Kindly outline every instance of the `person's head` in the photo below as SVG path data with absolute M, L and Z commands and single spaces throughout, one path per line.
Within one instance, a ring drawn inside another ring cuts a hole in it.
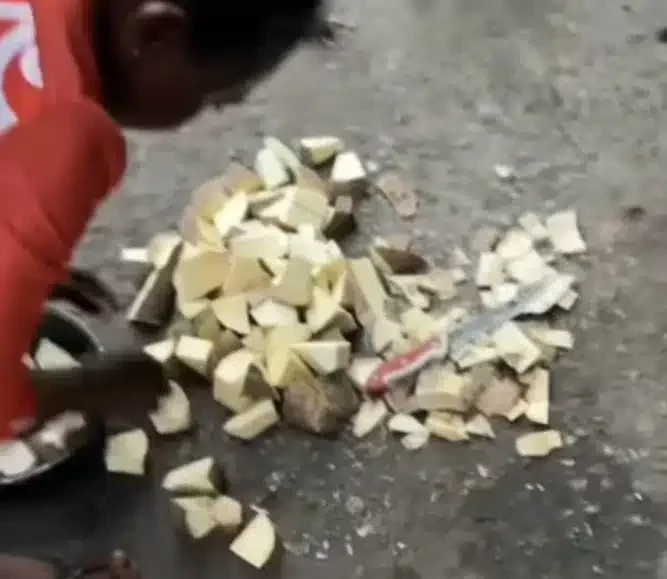
M 207 105 L 222 106 L 240 101 L 258 81 L 273 71 L 299 42 L 311 36 L 320 27 L 324 0 L 98 0 L 95 32 L 96 52 L 102 74 L 104 104 L 118 121 L 127 126 L 141 128 L 168 128 L 186 121 Z

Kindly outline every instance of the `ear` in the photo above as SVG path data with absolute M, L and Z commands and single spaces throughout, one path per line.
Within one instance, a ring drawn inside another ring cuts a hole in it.
M 168 0 L 145 0 L 137 3 L 134 11 L 128 16 L 121 37 L 123 52 L 133 58 L 148 56 L 155 51 L 164 57 L 165 53 L 175 54 L 181 51 L 185 51 L 189 36 L 190 22 L 184 10 L 173 2 Z

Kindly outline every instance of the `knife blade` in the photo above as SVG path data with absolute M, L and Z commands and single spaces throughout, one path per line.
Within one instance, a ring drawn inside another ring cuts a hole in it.
M 448 355 L 455 362 L 463 357 L 470 348 L 489 338 L 492 334 L 506 323 L 524 314 L 543 314 L 556 304 L 570 289 L 575 280 L 573 276 L 558 274 L 546 275 L 540 282 L 522 287 L 513 301 L 501 308 L 484 312 L 450 333 L 444 328 L 440 335 L 405 354 L 396 357 L 381 364 L 369 378 L 364 389 L 369 395 L 381 395 L 387 392 L 392 384 L 419 371 L 432 361 L 445 359 Z

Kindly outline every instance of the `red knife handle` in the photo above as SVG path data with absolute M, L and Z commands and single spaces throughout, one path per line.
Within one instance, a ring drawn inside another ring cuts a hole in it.
M 430 361 L 434 359 L 439 355 L 441 349 L 441 344 L 439 340 L 432 340 L 413 350 L 383 363 L 378 367 L 368 380 L 365 386 L 364 390 L 370 395 L 376 396 L 385 394 L 390 389 L 390 383 L 409 375 L 421 369 Z

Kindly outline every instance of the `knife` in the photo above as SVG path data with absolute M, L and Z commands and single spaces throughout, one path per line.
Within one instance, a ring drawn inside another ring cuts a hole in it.
M 546 276 L 539 282 L 521 287 L 516 297 L 504 307 L 484 312 L 450 333 L 445 329 L 438 336 L 405 354 L 396 357 L 381 364 L 367 380 L 364 391 L 370 395 L 376 396 L 385 394 L 390 388 L 392 384 L 419 371 L 432 361 L 443 360 L 448 356 L 455 362 L 463 357 L 469 349 L 487 339 L 506 323 L 522 315 L 540 315 L 545 313 L 561 300 L 571 288 L 575 280 L 574 276 L 555 273 Z

